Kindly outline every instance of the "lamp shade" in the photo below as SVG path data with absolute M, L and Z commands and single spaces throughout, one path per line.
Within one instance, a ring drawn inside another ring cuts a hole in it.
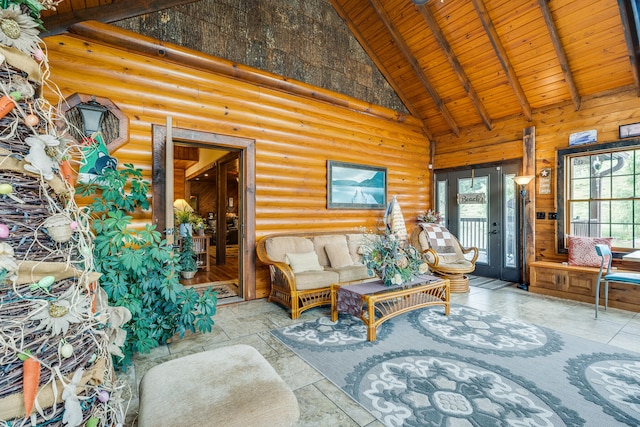
M 84 135 L 91 136 L 95 131 L 100 131 L 105 112 L 108 111 L 106 107 L 94 101 L 88 101 L 90 102 L 81 103 L 76 105 L 76 109 L 80 112 L 82 119 Z
M 513 180 L 519 185 L 526 185 L 531 182 L 534 178 L 534 176 L 532 175 L 527 175 L 523 176 L 517 176 L 513 177 Z
M 175 210 L 181 211 L 192 212 L 193 212 L 193 209 L 185 199 L 178 199 L 176 200 L 175 200 L 173 205 Z

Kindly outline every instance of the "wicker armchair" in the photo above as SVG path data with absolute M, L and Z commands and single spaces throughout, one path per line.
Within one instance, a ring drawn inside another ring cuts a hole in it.
M 436 224 L 422 223 L 417 225 L 411 234 L 410 239 L 410 243 L 419 250 L 420 250 L 432 271 L 441 276 L 450 280 L 450 288 L 451 292 L 469 292 L 469 284 L 468 277 L 464 275 L 475 271 L 475 264 L 479 254 L 477 247 L 463 248 L 458 241 L 445 227 Z M 471 259 L 466 258 L 464 255 L 474 253 Z

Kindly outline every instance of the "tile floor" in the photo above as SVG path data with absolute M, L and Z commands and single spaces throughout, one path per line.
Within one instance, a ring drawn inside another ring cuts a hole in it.
M 137 400 L 135 389 L 145 371 L 155 364 L 185 355 L 239 343 L 248 344 L 259 350 L 294 391 L 299 403 L 301 416 L 298 426 L 383 426 L 377 420 L 311 367 L 271 336 L 270 330 L 294 323 L 283 308 L 264 299 L 256 301 L 219 305 L 215 318 L 214 332 L 210 334 L 190 334 L 183 339 L 155 349 L 149 354 L 135 357 L 133 368 L 122 374 L 130 384 L 133 394 L 127 413 L 127 426 L 136 426 Z M 640 352 L 640 314 L 617 309 L 601 310 L 598 321 L 594 319 L 594 305 L 538 295 L 510 286 L 496 290 L 471 287 L 470 293 L 451 295 L 452 302 L 526 321 L 585 338 L 617 346 L 623 349 Z M 321 307 L 304 312 L 297 322 L 331 314 L 330 307 Z

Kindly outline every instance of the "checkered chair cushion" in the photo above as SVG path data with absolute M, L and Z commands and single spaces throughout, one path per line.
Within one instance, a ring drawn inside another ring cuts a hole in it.
M 426 223 L 421 225 L 428 240 L 430 247 L 439 254 L 453 254 L 457 252 L 455 239 L 451 234 L 448 229 L 436 224 Z

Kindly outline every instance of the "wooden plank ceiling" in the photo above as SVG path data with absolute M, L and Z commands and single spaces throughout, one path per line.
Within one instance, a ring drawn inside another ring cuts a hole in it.
M 457 135 L 463 127 L 482 125 L 491 129 L 497 120 L 518 115 L 529 121 L 533 110 L 571 102 L 578 111 L 583 97 L 631 86 L 639 87 L 636 55 L 632 36 L 633 25 L 626 15 L 628 0 L 428 0 L 329 0 L 406 105 L 411 114 L 421 119 L 429 136 L 452 132 Z M 74 0 L 60 5 L 58 12 L 44 17 L 45 25 L 52 33 L 60 32 L 75 22 L 92 19 L 108 22 L 185 3 L 190 1 L 152 0 L 142 1 Z

